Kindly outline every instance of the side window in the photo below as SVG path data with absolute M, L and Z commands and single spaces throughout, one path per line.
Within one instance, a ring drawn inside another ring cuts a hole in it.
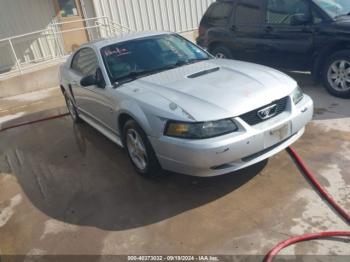
M 95 53 L 92 49 L 88 48 L 84 48 L 79 51 L 74 57 L 71 66 L 72 69 L 84 76 L 93 75 L 95 75 L 97 68 L 99 67 L 98 60 Z
M 80 54 L 80 50 L 79 52 L 75 54 L 72 60 L 71 66 L 71 70 L 72 69 L 80 73 L 80 71 L 78 65 L 79 58 Z
M 317 10 L 313 9 L 312 8 L 313 23 L 315 24 L 319 24 L 323 22 L 323 20 L 324 20 L 322 16 Z
M 250 0 L 240 0 L 237 5 L 236 10 L 236 24 L 241 25 L 250 25 L 259 24 L 261 23 L 262 5 L 262 1 Z
M 216 4 L 212 6 L 208 14 L 207 15 L 208 23 L 215 26 L 223 26 L 227 25 L 228 22 L 232 13 L 233 7 L 232 3 L 216 3 Z
M 302 0 L 268 0 L 267 8 L 266 21 L 269 24 L 274 24 L 293 25 L 293 19 L 297 16 L 303 15 L 306 17 L 310 17 L 310 6 L 308 1 Z

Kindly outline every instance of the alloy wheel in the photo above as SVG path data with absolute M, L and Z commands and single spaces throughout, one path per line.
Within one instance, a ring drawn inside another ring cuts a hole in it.
M 226 57 L 226 55 L 220 52 L 216 54 L 215 57 L 221 59 L 225 59 Z
M 141 170 L 145 170 L 147 168 L 148 158 L 146 149 L 144 144 L 140 135 L 136 130 L 132 129 L 128 129 L 127 131 L 126 138 L 126 143 L 129 154 L 131 159 L 137 168 Z
M 328 70 L 327 78 L 329 83 L 333 89 L 340 92 L 349 91 L 350 89 L 350 62 L 346 60 L 337 60 L 331 64 Z
M 75 120 L 77 119 L 77 114 L 73 103 L 70 98 L 66 95 L 65 94 L 65 98 L 68 110 L 70 114 L 74 121 Z

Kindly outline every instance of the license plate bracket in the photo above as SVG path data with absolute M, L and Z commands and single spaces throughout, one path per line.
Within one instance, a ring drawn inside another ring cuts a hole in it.
M 291 136 L 292 128 L 291 122 L 289 122 L 272 129 L 265 132 L 264 143 L 265 148 L 268 148 L 286 139 L 290 136 Z

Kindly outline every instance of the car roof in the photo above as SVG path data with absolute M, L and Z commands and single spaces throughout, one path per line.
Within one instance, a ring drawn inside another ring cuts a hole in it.
M 86 47 L 91 47 L 95 48 L 100 49 L 106 46 L 126 41 L 138 39 L 146 37 L 168 34 L 174 34 L 170 32 L 149 31 L 145 31 L 143 32 L 124 33 L 121 35 L 116 37 L 104 39 L 101 39 L 96 41 L 92 41 L 88 43 L 82 45 L 81 48 Z

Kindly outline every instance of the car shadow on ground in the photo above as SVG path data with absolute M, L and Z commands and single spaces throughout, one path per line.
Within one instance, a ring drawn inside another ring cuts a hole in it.
M 142 178 L 135 173 L 124 151 L 115 145 L 102 135 L 86 124 L 73 125 L 69 117 L 64 118 L 6 131 L 0 141 L 0 152 L 4 152 L 12 173 L 16 176 L 21 187 L 32 204 L 48 216 L 70 224 L 96 227 L 106 230 L 124 230 L 140 227 L 161 221 L 206 204 L 224 196 L 239 188 L 259 174 L 266 165 L 266 161 L 241 171 L 222 176 L 210 178 L 198 178 L 178 174 L 166 173 L 161 177 L 151 180 Z

